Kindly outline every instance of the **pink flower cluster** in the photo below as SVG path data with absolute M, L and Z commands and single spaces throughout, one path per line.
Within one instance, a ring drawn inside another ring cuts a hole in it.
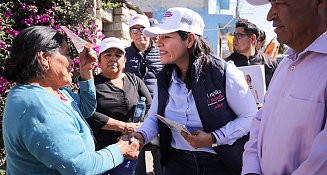
M 9 34 L 13 36 L 14 37 L 16 37 L 19 33 L 20 32 L 13 29 L 8 29 L 4 32 L 7 34 Z
M 5 78 L 4 80 L 4 78 L 0 76 L 0 94 L 5 94 L 7 90 L 7 88 L 9 84 L 6 80 Z

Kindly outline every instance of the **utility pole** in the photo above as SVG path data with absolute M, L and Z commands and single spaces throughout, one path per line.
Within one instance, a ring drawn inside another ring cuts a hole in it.
M 236 6 L 235 13 L 235 17 L 236 19 L 240 19 L 240 15 L 239 8 L 240 0 L 236 0 Z

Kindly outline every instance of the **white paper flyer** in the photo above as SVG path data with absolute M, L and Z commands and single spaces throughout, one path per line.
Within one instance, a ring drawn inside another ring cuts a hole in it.
M 76 48 L 79 54 L 80 53 L 83 51 L 85 44 L 89 43 L 88 42 L 84 40 L 75 34 L 65 26 L 61 26 L 61 27 L 67 35 L 71 40 Z
M 183 131 L 188 134 L 191 134 L 184 125 L 181 124 L 166 118 L 158 114 L 157 113 L 157 118 L 167 125 L 170 128 L 172 128 L 176 130 L 180 133 L 182 131 Z
M 266 92 L 265 74 L 264 65 L 253 65 L 249 66 L 246 66 L 238 67 L 243 73 L 245 78 L 252 93 L 255 99 L 257 104 L 262 104 L 263 102 L 264 96 Z

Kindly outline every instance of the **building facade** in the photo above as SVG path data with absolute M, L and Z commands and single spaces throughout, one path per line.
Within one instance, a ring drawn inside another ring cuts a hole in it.
M 235 20 L 234 16 L 230 13 L 234 13 L 235 9 L 230 9 L 230 0 L 130 0 L 130 2 L 137 6 L 149 17 L 156 18 L 159 22 L 163 15 L 167 10 L 168 8 L 175 7 L 184 7 L 189 8 L 197 12 L 201 15 L 204 20 L 205 24 L 205 29 L 204 36 L 208 41 L 215 54 L 221 57 L 224 57 L 224 50 L 227 44 L 226 34 L 232 30 L 234 30 Z

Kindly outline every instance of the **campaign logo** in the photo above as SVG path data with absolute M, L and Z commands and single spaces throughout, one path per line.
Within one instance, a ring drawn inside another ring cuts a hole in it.
M 136 20 L 142 18 L 140 16 L 136 16 L 131 20 Z
M 208 93 L 207 94 L 207 100 L 208 106 L 213 106 L 214 109 L 218 109 L 222 107 L 224 104 L 225 96 L 222 92 L 221 90 L 215 90 L 215 91 Z
M 167 18 L 174 16 L 173 15 L 173 13 L 169 11 L 167 11 L 164 15 L 160 23 L 162 24 L 166 19 Z
M 169 11 L 167 11 L 164 15 L 163 17 L 169 17 L 173 16 L 173 13 Z

